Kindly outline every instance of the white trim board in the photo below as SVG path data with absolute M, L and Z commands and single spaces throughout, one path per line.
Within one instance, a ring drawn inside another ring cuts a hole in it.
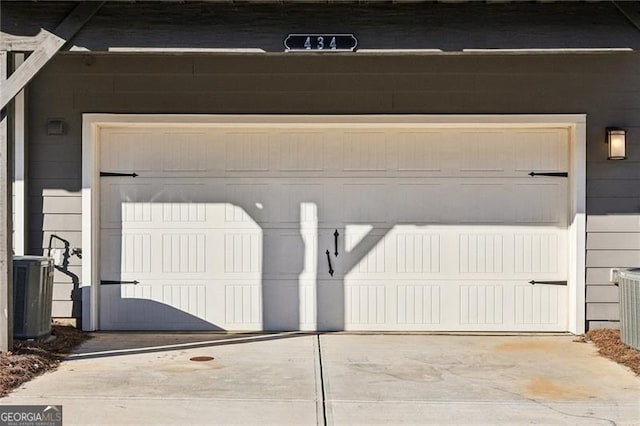
M 82 232 L 83 248 L 82 282 L 83 308 L 82 322 L 84 330 L 96 330 L 100 328 L 98 315 L 99 297 L 99 194 L 99 160 L 98 155 L 99 133 L 101 128 L 112 127 L 171 126 L 188 124 L 195 127 L 202 126 L 210 127 L 236 125 L 240 127 L 261 127 L 278 126 L 303 127 L 310 124 L 325 124 L 372 128 L 392 124 L 399 127 L 403 126 L 472 128 L 511 127 L 565 128 L 569 130 L 570 140 L 569 189 L 570 193 L 569 248 L 569 275 L 568 279 L 569 305 L 568 332 L 581 335 L 585 330 L 585 286 L 586 206 L 586 114 L 526 115 L 299 115 L 205 115 L 121 114 L 83 114 Z

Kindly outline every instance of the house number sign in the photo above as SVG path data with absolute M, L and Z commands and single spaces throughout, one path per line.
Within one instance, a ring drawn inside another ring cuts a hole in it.
M 358 42 L 356 37 L 352 34 L 289 34 L 284 41 L 284 45 L 287 51 L 325 52 L 352 51 L 356 49 Z

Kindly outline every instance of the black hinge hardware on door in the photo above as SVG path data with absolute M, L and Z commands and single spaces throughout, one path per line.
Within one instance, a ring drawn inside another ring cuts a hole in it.
M 131 173 L 127 173 L 109 172 L 100 172 L 100 176 L 103 177 L 115 177 L 126 176 L 135 178 L 135 177 L 139 176 L 136 172 Z
M 562 177 L 568 177 L 568 172 L 533 172 L 533 171 L 528 174 L 528 175 L 532 177 L 539 176 Z
M 328 272 L 332 277 L 334 273 L 334 271 L 332 267 L 330 255 L 330 251 L 328 250 L 326 250 L 326 254 L 329 268 Z
M 567 285 L 567 281 L 540 281 L 532 280 L 528 282 L 533 285 L 538 284 L 557 285 Z
M 136 280 L 128 281 L 121 281 L 107 280 L 103 280 L 99 283 L 102 285 L 112 285 L 127 284 L 131 284 L 136 285 L 140 282 Z
M 334 247 L 335 249 L 334 254 L 337 258 L 338 254 L 338 238 L 340 234 L 339 233 L 337 229 L 336 229 L 333 235 L 334 237 Z

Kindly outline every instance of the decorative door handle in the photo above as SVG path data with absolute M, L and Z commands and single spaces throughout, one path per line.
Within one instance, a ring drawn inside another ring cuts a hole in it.
M 330 251 L 328 250 L 326 250 L 326 254 L 328 263 L 328 267 L 329 267 L 328 271 L 331 276 L 333 276 L 334 272 L 333 268 L 332 267 L 330 255 Z
M 337 229 L 336 229 L 333 235 L 334 237 L 334 254 L 337 258 L 338 254 L 338 238 L 340 234 L 339 233 Z

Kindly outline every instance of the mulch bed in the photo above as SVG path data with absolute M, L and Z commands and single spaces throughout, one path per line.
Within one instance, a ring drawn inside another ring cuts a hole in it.
M 6 396 L 11 391 L 22 384 L 47 371 L 54 370 L 64 358 L 74 348 L 88 338 L 88 335 L 79 330 L 69 326 L 53 325 L 52 333 L 56 338 L 46 342 L 24 341 L 15 340 L 13 351 L 0 354 L 0 397 Z
M 640 351 L 630 347 L 623 343 L 620 338 L 620 331 L 611 329 L 599 329 L 587 331 L 582 341 L 592 341 L 596 346 L 600 354 L 618 363 L 629 367 L 635 374 L 640 375 Z

